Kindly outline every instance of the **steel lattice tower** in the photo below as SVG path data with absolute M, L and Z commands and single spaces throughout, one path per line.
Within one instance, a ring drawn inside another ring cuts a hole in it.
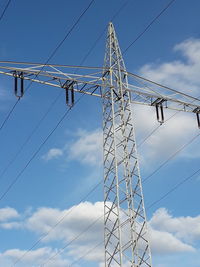
M 130 101 L 130 93 L 123 88 L 128 88 L 128 84 L 127 77 L 125 73 L 125 66 L 116 36 L 114 28 L 111 22 L 108 29 L 105 60 L 104 64 L 105 70 L 103 76 L 105 79 L 102 89 L 103 98 L 103 131 L 104 141 L 103 145 L 104 155 L 104 205 L 105 261 L 105 266 L 151 266 L 151 259 L 146 226 L 146 221 L 141 181 L 137 155 L 135 138 Z

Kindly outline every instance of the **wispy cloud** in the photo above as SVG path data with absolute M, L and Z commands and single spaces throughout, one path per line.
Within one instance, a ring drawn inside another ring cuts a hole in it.
M 68 148 L 69 148 L 68 153 L 68 157 L 70 160 L 74 160 L 79 161 L 84 164 L 94 165 L 98 165 L 102 163 L 102 157 L 103 153 L 102 151 L 103 143 L 103 139 L 102 130 L 98 129 L 95 130 L 90 132 L 88 131 L 79 131 L 76 141 L 71 144 Z
M 63 148 L 52 148 L 42 157 L 45 161 L 49 161 L 54 159 L 61 158 L 61 157 L 68 161 L 76 161 L 81 163 L 82 164 L 90 165 L 94 166 L 102 164 L 102 153 L 103 155 L 102 149 L 103 143 L 102 138 L 103 138 L 102 134 L 102 130 L 98 129 L 96 129 L 92 131 L 88 131 L 80 129 L 81 130 L 78 130 L 72 142 L 65 144 L 63 144 Z
M 171 215 L 167 209 L 163 208 L 161 208 L 156 211 L 150 221 L 151 226 L 156 229 L 160 231 L 165 231 L 173 234 L 178 238 L 185 241 L 186 242 L 192 243 L 196 241 L 196 240 L 200 240 L 200 215 L 195 217 L 188 216 L 186 217 L 175 217 Z
M 27 252 L 26 250 L 14 249 L 6 250 L 5 252 L 1 253 L 0 254 L 0 261 L 2 266 L 7 267 L 13 265 L 13 264 L 16 260 L 20 259 L 19 264 L 21 267 L 34 266 L 41 266 L 44 262 L 48 261 L 48 266 L 51 267 L 63 267 L 68 266 L 70 262 L 64 257 L 60 256 L 59 254 L 55 255 L 58 251 L 57 249 L 53 249 L 49 247 L 44 247 L 38 249 L 29 251 L 26 255 L 23 255 Z M 51 258 L 50 262 L 47 260 Z
M 4 207 L 6 208 L 1 208 L 0 211 L 0 222 L 4 222 L 14 218 L 19 218 L 20 216 L 18 212 L 13 208 L 9 207 Z
M 139 73 L 145 77 L 155 81 L 187 93 L 191 95 L 200 96 L 199 90 L 200 78 L 199 72 L 200 66 L 200 39 L 188 39 L 179 44 L 175 45 L 172 52 L 179 53 L 181 59 L 158 63 L 149 63 L 143 66 L 139 69 Z M 163 160 L 164 156 L 166 158 L 179 149 L 196 135 L 199 133 L 195 114 L 187 114 L 183 112 L 179 112 L 172 118 L 166 121 L 177 112 L 174 111 L 164 110 L 165 118 L 165 122 L 151 137 L 146 140 L 145 144 L 142 148 L 141 157 L 144 163 L 152 162 L 156 160 Z M 136 125 L 136 132 L 138 137 L 140 137 L 139 142 L 160 125 L 156 122 L 156 113 L 154 107 L 135 106 L 134 110 Z M 178 154 L 186 158 L 191 158 L 200 157 L 200 144 L 198 141 L 187 147 L 182 153 Z
M 177 60 L 160 63 L 149 63 L 143 66 L 139 71 L 139 72 L 146 77 L 156 81 L 175 88 L 182 91 L 189 93 L 195 93 L 193 94 L 199 93 L 200 75 L 199 76 L 200 62 L 200 39 L 191 38 L 186 40 L 181 43 L 174 46 L 173 51 L 180 54 L 183 60 Z
M 47 161 L 61 157 L 63 155 L 63 151 L 61 149 L 55 148 L 53 148 L 49 150 L 46 154 L 42 156 L 42 160 L 43 158 L 46 162 Z

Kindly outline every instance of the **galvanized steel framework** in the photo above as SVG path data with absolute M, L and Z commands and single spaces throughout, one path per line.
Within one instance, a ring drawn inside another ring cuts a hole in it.
M 128 87 L 127 76 L 121 70 L 125 71 L 125 66 L 116 36 L 112 23 L 110 22 L 108 32 L 103 77 L 106 78 L 102 88 L 103 102 L 103 132 L 104 140 L 103 144 L 104 158 L 104 218 L 105 262 L 105 266 L 151 266 L 151 259 L 147 233 L 147 229 L 141 181 L 135 139 L 130 100 L 130 93 L 123 89 Z
M 163 108 L 193 113 L 196 115 L 198 127 L 200 128 L 200 100 L 187 94 L 162 85 L 132 73 L 126 71 L 122 56 L 112 23 L 109 23 L 106 47 L 106 51 L 104 67 L 92 67 L 18 62 L 0 61 L 0 74 L 2 74 L 14 77 L 14 89 L 15 95 L 19 98 L 23 96 L 24 92 L 24 81 L 29 81 L 60 88 L 64 90 L 66 94 L 66 101 L 70 108 L 74 105 L 75 101 L 74 97 L 75 93 L 79 93 L 98 97 L 102 98 L 103 104 L 104 168 L 104 216 L 105 232 L 104 236 L 105 244 L 105 267 L 113 267 L 117 266 L 130 267 L 143 267 L 152 266 L 150 250 L 148 240 L 146 221 L 140 174 L 137 155 L 135 138 L 131 108 L 131 103 L 154 106 L 156 111 L 157 119 L 160 123 L 164 123 L 164 113 Z M 68 73 L 65 69 L 69 69 Z

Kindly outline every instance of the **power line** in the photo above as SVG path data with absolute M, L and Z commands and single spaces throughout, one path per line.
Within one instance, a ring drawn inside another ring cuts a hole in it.
M 53 256 L 49 257 L 44 263 L 40 265 L 40 267 L 44 267 L 47 263 L 58 255 L 62 253 L 65 249 L 75 241 L 86 232 L 93 226 L 101 219 L 103 218 L 103 215 L 99 217 L 94 221 L 87 227 L 82 231 L 75 237 L 69 241 L 66 245 L 62 247 L 60 251 L 56 252 Z
M 37 155 L 40 151 L 41 149 L 48 140 L 58 127 L 65 118 L 71 109 L 70 107 L 64 114 L 53 129 L 45 139 L 40 145 L 38 149 L 37 149 L 29 160 L 23 168 L 15 178 L 10 184 L 5 191 L 0 197 L 0 201 L 4 198 L 14 185 L 19 179 L 26 169 L 30 164 L 32 161 Z
M 99 243 L 93 247 L 81 256 L 70 264 L 69 267 L 73 266 L 74 264 L 78 262 L 82 259 L 86 257 L 88 255 L 98 247 L 104 243 L 103 241 Z
M 194 136 L 190 141 L 185 144 L 180 148 L 176 151 L 166 160 L 157 168 L 149 175 L 142 181 L 144 185 L 144 181 L 145 182 L 157 172 L 171 160 L 179 153 L 189 145 L 200 136 L 200 134 L 198 134 Z
M 72 106 L 67 109 L 67 110 L 62 116 L 50 133 L 48 135 L 36 150 L 28 161 L 22 169 L 15 178 L 10 184 L 4 192 L 0 197 L 0 201 L 4 198 L 11 189 L 17 182 L 26 169 L 37 155 L 49 139 L 59 126 L 69 113 L 71 111 L 72 107 Z M 84 94 L 79 97 L 79 98 L 74 104 L 74 106 L 79 102 L 84 95 Z
M 11 0 L 8 0 L 8 1 L 0 17 L 0 22 L 2 20 L 11 2 Z
M 33 135 L 47 116 L 50 111 L 56 103 L 60 96 L 61 96 L 62 92 L 55 98 L 55 99 L 49 107 L 45 114 L 44 115 L 40 120 L 38 123 L 27 138 L 25 142 L 22 145 L 14 156 L 3 170 L 0 175 L 0 181 L 2 177 L 8 169 L 13 163 L 19 155 L 23 149 L 29 141 Z M 79 66 L 73 66 L 79 68 L 80 66 L 81 68 L 83 64 L 88 57 L 96 46 L 97 44 L 104 34 L 105 31 L 107 27 L 104 28 L 104 29 L 95 41 L 94 43 L 86 54 L 83 58 Z M 128 3 L 131 0 L 127 0 L 126 2 L 122 4 L 115 14 L 112 16 L 111 20 L 114 20 L 125 7 Z M 6 119 L 0 128 L 1 131 L 1 129 L 9 118 L 12 113 L 12 112 L 20 99 L 19 97 L 17 101 L 11 110 L 8 115 Z M 14 63 L 18 64 L 18 62 L 11 62 L 9 63 Z M 37 63 L 40 64 L 42 63 Z M 47 63 L 46 64 L 47 66 Z
M 178 183 L 166 193 L 157 200 L 155 201 L 146 208 L 149 209 L 150 209 L 150 208 L 158 203 L 165 198 L 170 194 L 177 189 L 186 182 L 196 175 L 200 172 L 200 167 L 199 169 L 190 175 L 180 182 Z
M 198 134 L 192 138 L 188 143 L 184 144 L 181 148 L 176 151 L 165 161 L 149 175 L 144 179 L 143 180 L 142 182 L 144 183 L 146 181 L 151 177 L 159 170 L 171 160 L 179 153 L 185 148 L 189 145 L 196 139 L 200 136 L 200 134 Z M 162 124 L 158 126 L 139 143 L 138 148 L 144 144 L 158 129 L 162 126 Z M 165 121 L 166 122 L 170 120 L 177 115 L 180 111 L 178 111 L 176 112 Z M 190 103 L 192 103 L 196 100 L 194 100 Z
M 106 25 L 95 41 L 85 56 L 82 60 L 80 64 L 81 67 L 82 65 L 94 49 L 100 40 L 104 35 L 105 32 L 107 28 L 107 27 Z M 113 16 L 112 16 L 110 20 L 112 21 L 115 20 L 115 19 L 126 6 L 130 0 L 127 0 L 127 1 L 123 3 Z
M 61 94 L 60 91 L 57 97 L 56 97 L 49 107 L 45 113 L 39 121 L 31 132 L 28 136 L 25 141 L 20 147 L 13 157 L 8 163 L 5 168 L 4 168 L 0 174 L 0 181 L 4 175 L 9 168 L 14 162 L 20 154 L 26 145 L 30 140 L 34 134 L 40 126 L 51 110 L 58 100 Z
M 56 53 L 58 50 L 69 36 L 74 29 L 80 21 L 87 11 L 88 11 L 91 6 L 95 1 L 96 0 L 91 0 L 89 4 L 84 10 L 73 25 L 62 40 L 61 41 L 54 50 L 46 62 L 45 65 L 49 62 Z
M 122 54 L 125 54 L 131 46 L 135 44 L 148 30 L 160 17 L 175 1 L 176 0 L 171 0 L 161 11 L 155 18 L 151 21 L 139 35 L 133 40 L 123 52 Z
M 19 97 L 12 107 L 8 113 L 6 117 L 2 123 L 0 127 L 0 131 L 1 131 L 8 120 L 13 112 L 15 108 L 20 100 L 20 99 Z
M 91 0 L 89 4 L 80 15 L 78 18 L 69 30 L 64 37 L 56 47 L 50 55 L 46 61 L 44 65 L 41 69 L 35 76 L 36 79 L 38 76 L 44 68 L 56 53 L 58 50 L 69 36 L 74 29 L 88 10 L 95 0 Z M 19 97 L 18 99 L 13 106 L 4 120 L 0 128 L 0 132 L 8 120 L 19 102 Z M 27 91 L 31 86 L 33 82 L 32 80 L 29 85 L 27 87 L 25 91 Z
M 150 132 L 138 145 L 138 148 L 141 146 L 154 134 L 163 124 L 160 124 Z M 172 116 L 171 116 L 163 123 L 165 123 L 170 120 L 177 115 L 180 111 L 175 112 Z

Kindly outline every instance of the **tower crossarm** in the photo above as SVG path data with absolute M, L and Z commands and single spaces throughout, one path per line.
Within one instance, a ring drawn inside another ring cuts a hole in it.
M 131 102 L 136 104 L 140 104 L 152 106 L 162 106 L 164 108 L 181 111 L 198 113 L 200 109 L 200 99 L 187 94 L 184 92 L 178 91 L 169 87 L 160 84 L 137 75 L 128 72 L 129 81 L 128 88 L 125 89 L 130 92 L 131 96 Z
M 196 100 L 188 101 L 184 101 L 164 95 L 161 96 L 144 92 L 141 92 L 137 90 L 133 89 L 127 88 L 127 92 L 128 90 L 131 94 L 131 103 L 138 104 L 153 106 L 160 105 L 162 104 L 163 108 L 166 108 L 174 110 L 189 112 L 198 112 L 200 109 L 200 102 L 197 106 L 194 102 L 199 102 Z
M 22 96 L 23 92 L 18 93 L 18 86 L 17 79 L 21 80 L 21 87 L 25 88 L 23 84 L 24 80 L 61 88 L 65 89 L 67 94 L 71 91 L 98 97 L 110 97 L 102 94 L 102 87 L 105 83 L 112 88 L 111 83 L 109 85 L 108 74 L 116 70 L 113 68 L 81 66 L 76 66 L 53 64 L 30 63 L 22 62 L 0 61 L 0 74 L 2 74 L 14 77 L 15 81 L 15 92 L 18 97 Z M 125 71 L 127 70 L 120 69 L 121 73 L 128 78 L 128 83 L 123 83 L 123 92 L 128 92 L 130 95 L 130 99 L 131 103 L 151 106 L 155 107 L 159 122 L 164 122 L 164 108 L 180 111 L 188 112 L 192 112 L 196 114 L 198 122 L 198 126 L 200 127 L 200 99 L 160 84 L 135 74 Z M 114 90 L 115 96 L 115 101 L 119 101 L 120 97 Z
M 88 67 L 74 66 L 50 64 L 30 63 L 20 62 L 16 62 L 0 61 L 0 74 L 8 75 L 9 76 L 14 77 L 14 90 L 17 97 L 21 97 L 26 89 L 24 85 L 24 81 L 28 81 L 38 83 L 55 87 L 62 88 L 66 91 L 66 94 L 77 92 L 89 95 L 93 95 L 97 97 L 101 97 L 102 75 L 102 68 L 94 67 Z M 17 86 L 19 82 L 21 85 Z

